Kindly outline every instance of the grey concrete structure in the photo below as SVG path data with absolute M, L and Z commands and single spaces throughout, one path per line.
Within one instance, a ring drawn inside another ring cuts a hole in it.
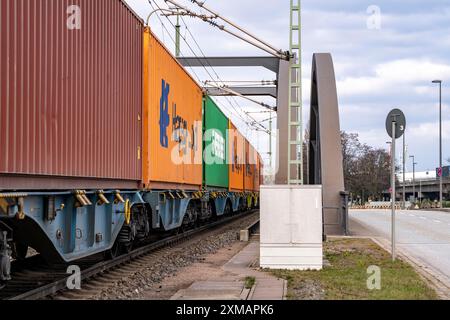
M 268 96 L 272 97 L 276 99 L 277 97 L 277 88 L 274 86 L 270 86 L 248 87 L 235 87 L 231 86 L 227 88 L 245 96 Z M 206 91 L 209 96 L 230 96 L 235 95 L 230 92 L 228 92 L 216 87 L 205 87 Z
M 275 73 L 279 73 L 279 63 L 280 59 L 273 57 L 181 57 L 177 59 L 183 66 L 190 67 L 201 67 L 205 66 L 220 67 L 263 67 Z
M 280 185 L 288 185 L 288 143 L 289 139 L 288 134 L 289 127 L 288 123 L 289 121 L 288 117 L 289 101 L 288 97 L 289 93 L 289 69 L 290 63 L 287 61 L 279 60 L 278 84 L 277 101 L 277 119 L 278 139 L 277 162 L 277 172 L 275 178 L 275 184 Z M 295 152 L 291 152 L 292 160 L 295 160 L 296 156 Z M 296 135 L 293 129 L 292 136 Z M 295 149 L 295 146 L 291 146 L 292 149 Z
M 313 55 L 310 131 L 309 153 L 309 184 L 318 184 L 323 186 L 323 201 L 324 235 L 341 235 L 345 233 L 346 219 L 346 215 L 345 204 L 343 204 L 342 193 L 344 190 L 344 185 L 343 162 L 337 93 L 333 63 L 331 55 L 326 53 L 321 53 Z

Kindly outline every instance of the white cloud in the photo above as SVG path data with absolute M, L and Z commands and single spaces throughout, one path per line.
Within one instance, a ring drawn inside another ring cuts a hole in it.
M 414 90 L 417 94 L 431 94 L 435 91 L 431 84 L 431 80 L 438 79 L 446 80 L 450 79 L 450 65 L 439 63 L 434 63 L 430 61 L 421 59 L 403 59 L 391 61 L 377 65 L 373 69 L 374 76 L 367 77 L 348 77 L 338 81 L 338 86 L 339 94 L 343 96 L 391 94 L 401 91 L 410 91 Z M 428 88 L 422 84 L 429 84 Z
M 418 60 L 412 59 L 406 59 L 400 60 L 393 61 L 379 65 L 376 69 L 376 73 L 377 77 L 390 82 L 401 82 L 412 83 L 425 82 L 437 79 L 441 79 L 445 80 L 450 79 L 450 65 L 436 63 L 422 59 Z

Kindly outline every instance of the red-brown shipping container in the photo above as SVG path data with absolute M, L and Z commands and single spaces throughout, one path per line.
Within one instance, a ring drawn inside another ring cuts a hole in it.
M 143 23 L 122 0 L 36 0 L 32 1 L 0 0 L 0 190 L 51 189 L 138 188 L 141 175 L 142 39 Z

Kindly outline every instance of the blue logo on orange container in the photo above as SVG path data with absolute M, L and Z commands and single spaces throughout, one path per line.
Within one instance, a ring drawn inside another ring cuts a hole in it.
M 169 110 L 169 101 L 170 85 L 164 80 L 162 80 L 162 93 L 160 103 L 160 118 L 159 122 L 160 130 L 160 143 L 163 148 L 168 148 L 169 144 L 169 139 L 167 133 L 167 129 L 170 123 Z

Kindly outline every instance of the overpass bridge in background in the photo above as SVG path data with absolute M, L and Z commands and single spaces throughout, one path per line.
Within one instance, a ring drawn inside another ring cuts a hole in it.
M 432 179 L 416 179 L 415 183 L 409 180 L 405 182 L 405 187 L 406 199 L 409 199 L 413 194 L 415 188 L 416 199 L 422 199 L 439 200 L 439 178 L 434 178 Z M 447 178 L 443 178 L 443 199 L 445 200 L 450 199 L 450 177 L 445 177 Z M 396 187 L 397 195 L 397 199 L 402 200 L 403 196 L 403 181 L 398 181 Z M 390 198 L 390 194 L 389 190 L 385 190 L 384 195 L 385 197 Z

